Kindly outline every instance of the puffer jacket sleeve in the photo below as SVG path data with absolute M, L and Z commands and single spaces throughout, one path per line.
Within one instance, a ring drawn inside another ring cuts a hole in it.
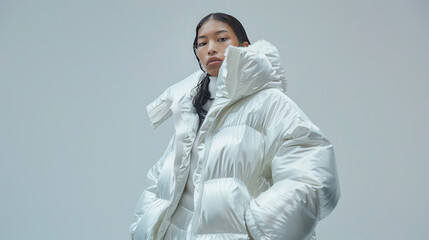
M 267 136 L 272 139 L 270 144 L 271 158 L 270 166 L 273 184 L 270 188 L 251 200 L 245 214 L 246 223 L 249 231 L 254 239 L 287 240 L 305 240 L 311 236 L 316 226 L 317 222 L 329 214 L 335 207 L 340 195 L 339 185 L 333 148 L 331 143 L 311 121 L 295 116 L 295 117 L 282 120 L 273 127 Z
M 140 196 L 135 209 L 134 213 L 134 217 L 132 222 L 129 228 L 129 233 L 132 240 L 134 240 L 134 233 L 143 215 L 150 206 L 152 202 L 156 199 L 157 193 L 157 185 L 160 173 L 164 164 L 165 160 L 169 154 L 173 151 L 174 146 L 175 133 L 171 139 L 166 150 L 163 155 L 147 173 L 147 177 L 151 183 L 149 187 L 145 188 Z

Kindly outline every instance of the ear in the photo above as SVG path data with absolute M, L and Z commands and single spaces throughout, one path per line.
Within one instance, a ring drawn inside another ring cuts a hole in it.
M 250 44 L 246 41 L 242 43 L 243 48 L 244 47 L 248 47 L 249 45 Z

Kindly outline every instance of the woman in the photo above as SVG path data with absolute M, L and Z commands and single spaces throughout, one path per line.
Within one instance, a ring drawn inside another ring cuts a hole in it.
M 336 205 L 340 195 L 333 148 L 330 142 L 320 130 L 286 94 L 286 82 L 284 72 L 280 64 L 278 50 L 264 39 L 251 45 L 240 22 L 232 16 L 221 13 L 213 13 L 203 18 L 197 26 L 194 44 L 194 51 L 202 71 L 197 71 L 181 81 L 171 86 L 146 108 L 152 124 L 155 128 L 169 117 L 174 116 L 175 132 L 164 154 L 147 174 L 154 184 L 144 190 L 137 204 L 134 220 L 130 227 L 130 234 L 132 239 L 314 239 L 316 223 L 328 215 Z

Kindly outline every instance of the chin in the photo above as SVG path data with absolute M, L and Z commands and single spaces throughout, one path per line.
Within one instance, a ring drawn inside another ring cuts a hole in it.
M 219 70 L 215 71 L 209 71 L 208 74 L 212 76 L 216 76 L 217 78 L 219 71 Z

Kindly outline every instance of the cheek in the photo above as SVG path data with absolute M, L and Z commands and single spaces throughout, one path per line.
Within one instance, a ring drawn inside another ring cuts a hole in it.
M 223 54 L 225 51 L 227 47 L 231 45 L 236 47 L 238 46 L 238 42 L 237 42 L 233 40 L 229 40 L 225 42 L 225 43 L 222 47 L 221 51 L 222 53 L 222 57 L 224 57 Z
M 197 52 L 197 56 L 199 61 L 203 66 L 204 64 L 203 59 L 201 55 Z

